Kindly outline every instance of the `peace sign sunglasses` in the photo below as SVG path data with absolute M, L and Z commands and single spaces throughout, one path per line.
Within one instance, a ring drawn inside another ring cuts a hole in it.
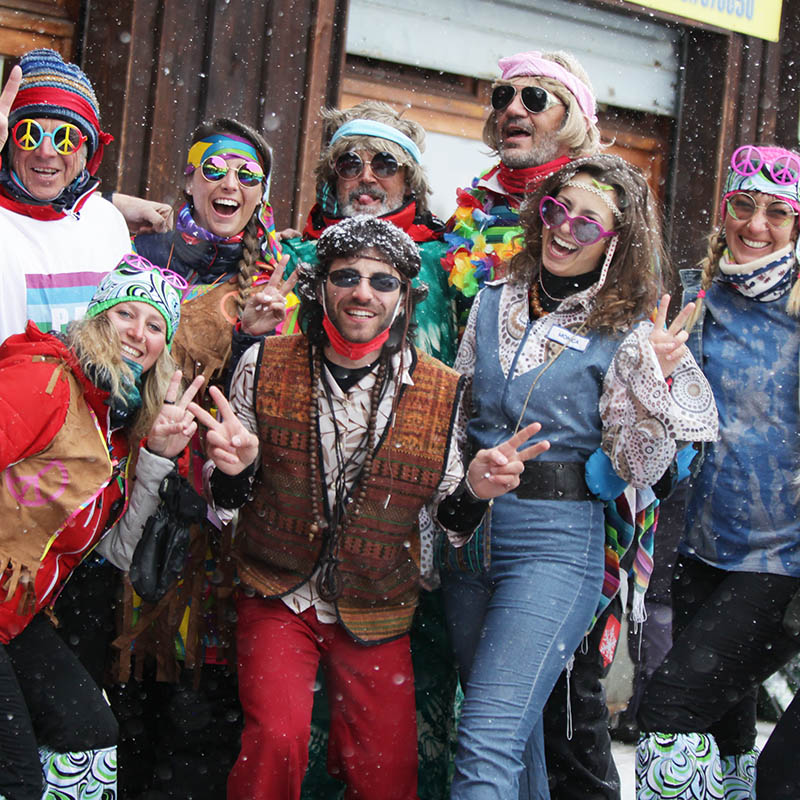
M 17 121 L 12 130 L 12 137 L 15 145 L 25 151 L 32 151 L 38 148 L 46 138 L 50 138 L 53 149 L 60 155 L 71 155 L 78 151 L 83 144 L 87 141 L 87 137 L 74 124 L 67 122 L 60 124 L 51 132 L 46 132 L 36 120 L 27 118 Z
M 774 183 L 783 186 L 797 184 L 800 179 L 800 158 L 792 154 L 782 154 L 773 158 L 766 149 L 753 145 L 746 145 L 738 148 L 731 157 L 731 166 L 736 173 L 744 177 L 749 177 L 763 170 L 768 173 Z

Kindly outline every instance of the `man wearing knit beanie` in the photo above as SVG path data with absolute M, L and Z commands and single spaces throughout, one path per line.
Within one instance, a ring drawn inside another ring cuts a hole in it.
M 23 330 L 29 318 L 45 331 L 64 329 L 67 323 L 82 316 L 99 280 L 131 249 L 127 226 L 121 214 L 96 191 L 99 181 L 94 175 L 102 159 L 104 147 L 112 138 L 100 128 L 98 103 L 89 79 L 76 65 L 66 63 L 56 51 L 41 49 L 24 54 L 19 66 L 14 67 L 0 97 L 0 146 L 3 155 L 0 170 L 0 238 L 4 245 L 0 261 L 2 288 L 0 295 L 0 340 Z

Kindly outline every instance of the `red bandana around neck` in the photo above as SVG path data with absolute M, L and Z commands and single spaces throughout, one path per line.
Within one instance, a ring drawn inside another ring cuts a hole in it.
M 323 327 L 328 337 L 330 345 L 338 355 L 353 361 L 359 361 L 367 355 L 382 348 L 390 333 L 391 325 L 368 342 L 354 343 L 346 340 L 331 321 L 326 313 L 323 318 Z
M 571 158 L 564 156 L 539 166 L 523 168 L 511 168 L 501 162 L 497 174 L 498 182 L 507 193 L 519 195 L 531 193 L 537 189 L 545 179 L 565 165 L 569 163 Z

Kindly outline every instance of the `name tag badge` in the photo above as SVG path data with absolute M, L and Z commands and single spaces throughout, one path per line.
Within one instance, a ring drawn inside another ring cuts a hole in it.
M 547 333 L 547 338 L 559 344 L 565 345 L 568 348 L 583 352 L 587 347 L 589 343 L 589 338 L 578 335 L 558 325 L 553 325 Z

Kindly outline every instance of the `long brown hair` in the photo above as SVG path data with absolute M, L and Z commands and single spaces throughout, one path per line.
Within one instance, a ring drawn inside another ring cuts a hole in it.
M 511 259 L 509 273 L 510 280 L 528 285 L 537 280 L 542 268 L 542 235 L 543 225 L 539 212 L 540 199 L 545 195 L 556 196 L 565 183 L 579 173 L 585 173 L 601 183 L 611 186 L 616 193 L 616 204 L 622 216 L 621 221 L 616 221 L 615 230 L 618 240 L 605 282 L 594 298 L 594 307 L 586 322 L 588 329 L 628 330 L 635 321 L 648 317 L 655 307 L 660 287 L 668 267 L 661 236 L 660 217 L 646 182 L 640 171 L 617 156 L 602 154 L 573 161 L 548 178 L 538 190 L 523 205 L 520 218 L 524 233 L 524 247 Z

